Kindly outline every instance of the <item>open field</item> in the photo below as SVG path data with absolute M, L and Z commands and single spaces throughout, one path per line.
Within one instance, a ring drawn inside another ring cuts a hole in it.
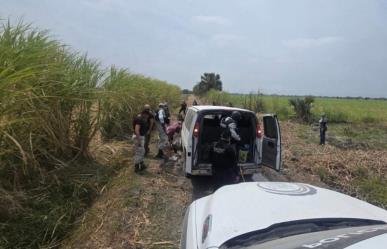
M 312 113 L 315 120 L 317 120 L 322 113 L 326 113 L 330 122 L 347 123 L 387 123 L 387 100 L 360 99 L 328 98 L 315 97 L 315 101 L 312 107 Z M 253 94 L 249 95 L 234 95 L 226 92 L 210 91 L 205 97 L 206 102 L 210 104 L 214 102 L 219 105 L 221 104 L 226 105 L 230 103 L 235 106 L 247 108 L 252 110 L 257 109 L 256 104 L 258 101 L 262 101 L 263 107 L 255 111 L 271 113 L 276 113 L 283 119 L 294 117 L 294 112 L 290 105 L 288 100 L 296 97 L 260 95 Z

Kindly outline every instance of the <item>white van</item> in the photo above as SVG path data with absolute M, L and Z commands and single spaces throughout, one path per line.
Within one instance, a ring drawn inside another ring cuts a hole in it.
M 262 120 L 264 133 L 263 134 L 260 125 L 254 112 L 244 109 L 220 106 L 193 106 L 188 109 L 182 128 L 181 138 L 183 153 L 183 168 L 186 176 L 207 175 L 212 175 L 212 165 L 210 157 L 211 150 L 214 143 L 219 140 L 221 132 L 220 125 L 220 121 L 223 117 L 230 116 L 233 111 L 239 111 L 242 117 L 238 124 L 238 132 L 241 137 L 241 143 L 248 151 L 246 161 L 238 163 L 244 175 L 250 175 L 256 173 L 261 165 L 267 166 L 278 171 L 281 169 L 281 140 L 279 123 L 276 115 L 270 114 L 263 115 Z

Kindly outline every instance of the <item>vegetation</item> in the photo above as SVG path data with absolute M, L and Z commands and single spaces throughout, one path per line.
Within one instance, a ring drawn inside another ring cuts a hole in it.
M 293 108 L 294 112 L 295 111 L 297 118 L 305 122 L 310 122 L 312 119 L 312 115 L 311 111 L 312 107 L 312 103 L 314 102 L 314 98 L 312 97 L 306 97 L 303 99 L 299 98 L 289 99 L 289 103 Z
M 104 96 L 101 107 L 102 112 L 101 131 L 105 138 L 114 138 L 127 136 L 131 129 L 131 121 L 134 115 L 137 115 L 141 110 L 143 106 L 141 103 L 147 103 L 156 108 L 160 102 L 164 102 L 171 106 L 176 106 L 179 104 L 181 92 L 177 86 L 169 84 L 165 82 L 145 77 L 140 75 L 130 74 L 125 70 L 112 67 L 109 74 L 104 81 Z
M 311 112 L 313 121 L 317 121 L 320 117 L 322 113 L 326 113 L 330 123 L 355 123 L 359 124 L 364 123 L 387 123 L 387 101 L 383 99 L 359 99 L 318 97 L 314 97 L 314 100 Z M 293 108 L 289 104 L 289 99 L 296 98 L 289 96 L 265 95 L 259 95 L 259 97 L 263 103 L 263 108 L 262 112 L 271 113 L 276 113 L 283 119 L 295 118 L 296 114 Z M 248 103 L 251 94 L 231 94 L 226 92 L 214 91 L 209 91 L 204 97 L 207 103 L 211 103 L 215 100 L 218 105 L 226 105 L 231 102 L 235 106 L 246 107 L 245 103 Z M 251 108 L 247 105 L 248 109 L 255 110 Z
M 201 77 L 201 81 L 194 86 L 193 91 L 195 95 L 202 96 L 210 90 L 213 89 L 220 91 L 222 91 L 222 81 L 220 80 L 220 76 L 219 74 L 211 73 L 204 73 Z
M 104 165 L 95 161 L 90 153 L 89 147 L 95 135 L 99 131 L 102 123 L 103 130 L 108 137 L 127 134 L 130 128 L 130 118 L 141 109 L 145 102 L 154 105 L 159 101 L 169 101 L 173 106 L 180 96 L 180 89 L 163 82 L 136 75 L 114 68 L 107 72 L 101 69 L 98 63 L 82 55 L 72 52 L 65 46 L 49 37 L 47 33 L 21 23 L 12 26 L 9 22 L 3 25 L 0 31 L 0 248 L 22 248 L 55 247 L 73 225 L 77 218 L 88 207 L 115 170 L 115 162 L 111 161 Z

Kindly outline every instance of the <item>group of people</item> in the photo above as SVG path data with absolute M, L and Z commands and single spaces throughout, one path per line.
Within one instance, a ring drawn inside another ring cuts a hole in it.
M 134 157 L 135 171 L 137 173 L 145 170 L 147 167 L 144 161 L 145 156 L 149 154 L 150 150 L 149 146 L 152 132 L 156 126 L 159 138 L 158 143 L 158 151 L 155 157 L 157 159 L 166 159 L 164 151 L 168 146 L 174 147 L 173 148 L 176 153 L 177 151 L 176 147 L 173 142 L 175 134 L 181 132 L 181 119 L 177 122 L 171 122 L 171 116 L 168 105 L 165 103 L 160 103 L 157 110 L 153 112 L 148 104 L 145 105 L 140 113 L 134 117 L 132 125 L 134 133 L 133 138 L 135 146 L 135 153 Z M 185 107 L 180 109 L 179 113 L 186 113 L 187 106 L 185 103 Z

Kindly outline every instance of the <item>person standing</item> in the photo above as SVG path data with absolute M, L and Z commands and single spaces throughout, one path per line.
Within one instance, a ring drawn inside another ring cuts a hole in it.
M 150 105 L 149 104 L 145 104 L 143 110 L 148 112 L 149 114 L 149 116 L 146 123 L 146 128 L 145 143 L 144 148 L 145 146 L 145 156 L 149 153 L 150 149 L 149 150 L 149 145 L 151 137 L 151 134 L 153 130 L 155 121 L 154 115 L 152 114 Z
M 226 117 L 222 118 L 220 122 L 221 132 L 220 140 L 218 144 L 219 147 L 214 149 L 213 158 L 213 164 L 215 180 L 215 189 L 225 184 L 236 183 L 239 179 L 238 156 L 238 143 L 240 143 L 241 139 L 240 135 L 238 133 L 237 123 L 241 118 L 241 113 L 237 111 L 233 111 L 230 117 Z
M 165 103 L 163 107 L 165 115 L 165 120 L 164 120 L 166 125 L 169 125 L 170 123 L 170 113 L 169 108 L 167 103 Z
M 135 144 L 135 153 L 134 157 L 135 169 L 136 174 L 138 172 L 146 169 L 146 165 L 144 164 L 145 146 L 144 148 L 145 142 L 145 136 L 147 131 L 147 127 L 146 123 L 149 117 L 149 112 L 145 110 L 144 109 L 141 113 L 136 116 L 133 120 L 133 127 L 134 133 L 133 137 Z
M 165 147 L 166 147 L 168 143 L 168 139 L 166 133 L 166 116 L 164 108 L 165 105 L 161 103 L 159 105 L 159 109 L 156 111 L 155 116 L 155 121 L 156 125 L 159 135 L 158 149 L 158 153 L 155 157 L 161 159 L 164 158 L 164 155 L 163 151 Z
M 197 106 L 198 104 L 197 100 L 195 98 L 192 104 L 192 106 Z
M 180 109 L 178 113 L 179 114 L 183 113 L 185 117 L 186 113 L 187 107 L 187 105 L 185 101 L 183 100 L 181 104 Z
M 327 128 L 327 124 L 328 120 L 326 114 L 323 114 L 320 119 L 319 121 L 320 135 L 320 145 L 325 145 L 326 135 Z

